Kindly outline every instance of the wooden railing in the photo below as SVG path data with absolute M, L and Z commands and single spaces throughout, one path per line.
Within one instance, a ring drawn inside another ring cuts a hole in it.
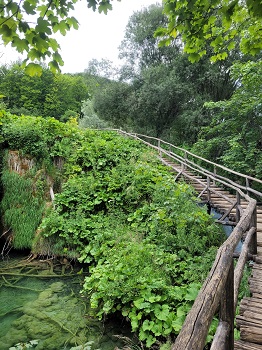
M 234 348 L 234 321 L 240 283 L 242 278 L 245 264 L 249 253 L 255 255 L 257 250 L 256 227 L 256 209 L 257 201 L 249 196 L 251 195 L 262 198 L 262 193 L 251 187 L 251 183 L 261 185 L 262 181 L 253 177 L 236 172 L 221 165 L 211 162 L 188 151 L 164 141 L 153 137 L 131 133 L 127 133 L 121 130 L 117 130 L 123 135 L 134 138 L 157 150 L 159 155 L 163 162 L 165 162 L 164 158 L 172 159 L 175 163 L 171 165 L 178 173 L 178 175 L 182 174 L 192 180 L 198 181 L 192 173 L 200 175 L 206 179 L 205 183 L 199 180 L 203 187 L 203 191 L 199 195 L 214 193 L 220 195 L 231 204 L 229 210 L 223 215 L 222 219 L 229 215 L 232 209 L 236 207 L 236 221 L 234 229 L 231 234 L 218 250 L 215 261 L 195 301 L 191 310 L 188 314 L 181 330 L 175 342 L 172 346 L 171 350 L 202 350 L 205 345 L 206 339 L 213 317 L 219 313 L 219 324 L 211 346 L 211 350 L 230 350 Z M 234 201 L 230 198 L 216 191 L 212 185 L 217 184 L 218 182 L 220 186 L 228 188 L 236 193 L 236 200 Z M 235 249 L 237 245 L 245 236 L 245 238 L 239 258 L 235 268 L 233 258 Z M 207 164 L 208 168 L 213 167 L 213 172 L 202 167 L 202 164 Z M 241 205 L 241 199 L 248 203 L 244 209 Z M 228 178 L 232 176 L 239 179 L 239 183 Z M 222 169 L 223 175 L 218 174 Z M 201 160 L 201 165 L 197 163 Z M 166 164 L 170 166 L 170 162 Z M 176 164 L 180 164 L 178 168 Z M 226 173 L 228 177 L 224 175 Z

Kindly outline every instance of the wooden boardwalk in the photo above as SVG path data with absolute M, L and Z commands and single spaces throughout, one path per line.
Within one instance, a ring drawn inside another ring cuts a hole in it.
M 257 254 L 252 256 L 253 261 L 249 264 L 252 266 L 252 272 L 249 281 L 250 297 L 246 297 L 241 301 L 240 306 L 239 314 L 236 318 L 236 323 L 237 327 L 240 331 L 240 340 L 234 342 L 234 349 L 239 350 L 262 350 L 262 208 L 257 206 Z M 235 199 L 235 195 L 231 194 L 227 191 L 215 185 L 210 184 L 210 188 L 216 192 L 208 192 L 203 191 L 207 184 L 207 180 L 200 176 L 196 176 L 193 172 L 182 169 L 181 165 L 176 164 L 164 158 L 163 162 L 167 165 L 171 166 L 174 171 L 179 174 L 183 171 L 186 181 L 191 183 L 204 202 L 209 202 L 214 209 L 221 214 L 221 218 L 232 222 L 236 221 L 236 209 L 229 210 L 232 206 L 232 204 L 224 199 L 225 196 L 234 203 Z M 248 203 L 244 201 L 240 202 L 242 208 L 247 207 Z M 226 217 L 224 215 L 230 211 L 230 214 Z
M 138 140 L 156 151 L 162 163 L 172 168 L 176 179 L 183 177 L 192 184 L 202 201 L 215 208 L 222 215 L 216 221 L 234 227 L 232 233 L 218 249 L 216 257 L 209 273 L 200 290 L 196 299 L 183 324 L 181 330 L 170 350 L 203 350 L 210 325 L 214 316 L 219 313 L 219 322 L 210 350 L 230 350 L 234 349 L 249 350 L 262 350 L 262 207 L 257 206 L 262 198 L 262 192 L 258 192 L 255 188 L 262 185 L 262 180 L 233 170 L 197 155 L 187 150 L 155 137 L 133 133 L 128 133 L 122 130 L 115 130 L 125 137 L 130 137 Z M 250 297 L 244 298 L 241 302 L 239 315 L 235 317 L 238 302 L 239 288 L 247 258 L 252 269 L 252 273 L 249 281 Z M 236 264 L 234 264 L 235 250 L 239 241 L 244 239 L 242 249 Z M 234 327 L 235 323 L 240 331 L 240 340 L 234 342 Z

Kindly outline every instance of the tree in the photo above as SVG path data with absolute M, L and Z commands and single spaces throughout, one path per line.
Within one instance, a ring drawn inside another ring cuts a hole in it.
M 126 102 L 129 106 L 128 110 L 136 130 L 158 137 L 163 136 L 163 133 L 168 131 L 175 122 L 177 117 L 181 111 L 188 98 L 190 87 L 186 82 L 183 83 L 176 74 L 175 70 L 163 63 L 156 66 L 152 66 L 142 71 L 140 79 L 143 83 L 138 87 L 135 81 L 133 84 L 135 91 Z
M 82 106 L 81 110 L 82 116 L 79 121 L 79 126 L 82 128 L 86 128 L 101 129 L 109 127 L 109 125 L 104 121 L 98 117 L 94 110 L 93 103 L 91 100 L 87 100 L 82 103 Z
M 82 77 L 80 76 L 61 74 L 54 75 L 49 69 L 42 67 L 42 76 L 27 76 L 21 66 L 18 62 L 10 67 L 4 66 L 0 67 L 0 94 L 4 95 L 4 101 L 11 112 L 19 115 L 23 114 L 30 115 L 40 115 L 45 117 L 50 116 L 59 119 L 63 118 L 68 110 L 69 111 L 80 114 L 82 101 L 89 97 L 88 89 Z
M 232 50 L 239 44 L 241 51 L 245 54 L 250 54 L 254 55 L 261 52 L 262 46 L 261 34 L 262 32 L 262 0 L 168 0 L 164 0 L 164 13 L 167 15 L 169 23 L 165 28 L 159 28 L 154 35 L 159 36 L 163 36 L 162 45 L 169 45 L 174 38 L 180 38 L 184 44 L 184 50 L 188 53 L 189 59 L 193 62 L 197 61 L 207 52 L 206 47 L 208 46 L 213 49 L 212 61 L 224 59 L 228 56 L 228 52 Z
M 217 160 L 223 164 L 240 172 L 247 173 L 258 178 L 261 177 L 262 165 L 262 107 L 261 103 L 262 97 L 261 85 L 262 61 L 258 60 L 257 62 L 237 63 L 231 69 L 232 75 L 237 81 L 237 87 L 231 98 L 225 101 L 213 102 L 207 103 L 206 105 L 212 118 L 210 125 L 203 129 L 199 137 L 198 141 L 194 146 L 194 151 L 209 159 Z
M 130 18 L 127 25 L 124 38 L 119 48 L 120 52 L 119 55 L 120 59 L 125 59 L 129 68 L 130 66 L 129 72 L 133 72 L 132 74 L 134 77 L 134 72 L 138 72 L 142 69 L 146 68 L 154 64 L 170 63 L 178 51 L 179 49 L 176 41 L 171 46 L 173 47 L 159 47 L 159 38 L 153 36 L 157 26 L 163 26 L 167 24 L 167 17 L 162 13 L 163 7 L 159 5 L 152 5 L 134 13 Z M 126 66 L 124 72 L 128 71 Z
M 94 110 L 100 118 L 104 120 L 112 125 L 116 127 L 122 127 L 127 128 L 129 124 L 129 105 L 127 102 L 132 91 L 132 87 L 125 83 L 116 81 L 112 81 L 111 83 L 105 84 L 102 88 L 98 90 L 94 96 Z
M 55 75 L 52 83 L 46 96 L 44 104 L 43 116 L 50 116 L 62 121 L 66 121 L 67 111 L 75 112 L 79 115 L 81 111 L 81 106 L 82 102 L 89 97 L 88 89 L 81 77 L 77 77 L 72 75 L 64 74 Z
M 26 71 L 29 75 L 40 75 L 42 72 L 42 67 L 33 61 L 49 60 L 48 65 L 53 72 L 59 71 L 59 66 L 63 65 L 63 61 L 59 53 L 59 44 L 52 36 L 53 33 L 59 32 L 64 36 L 70 28 L 78 29 L 78 22 L 76 18 L 70 15 L 69 11 L 74 10 L 74 5 L 78 0 L 26 0 L 22 1 L 10 0 L 0 0 L 0 37 L 5 45 L 10 43 L 18 52 L 22 53 L 27 52 L 27 57 L 24 63 Z M 88 7 L 106 14 L 108 10 L 112 9 L 111 0 L 86 0 Z M 27 61 L 31 62 L 26 65 Z
M 121 57 L 127 59 L 129 65 L 125 65 L 121 81 L 128 81 L 127 85 L 118 83 L 101 86 L 99 92 L 94 94 L 94 106 L 100 118 L 112 121 L 115 125 L 138 132 L 167 139 L 178 144 L 191 144 L 196 141 L 199 130 L 210 122 L 210 117 L 203 108 L 203 104 L 207 101 L 217 101 L 230 98 L 235 88 L 234 80 L 230 79 L 230 67 L 235 59 L 241 58 L 238 51 L 234 50 L 226 60 L 213 63 L 209 62 L 210 52 L 192 65 L 188 60 L 188 55 L 182 52 L 181 45 L 178 41 L 173 42 L 173 46 L 159 47 L 158 42 L 152 35 L 160 24 L 166 23 L 166 19 L 162 12 L 162 7 L 154 5 L 133 14 L 126 28 L 125 38 L 121 50 Z
M 113 62 L 107 59 L 102 58 L 100 61 L 96 59 L 92 59 L 88 64 L 88 68 L 86 70 L 85 68 L 85 73 L 92 76 L 96 76 L 105 78 L 110 79 L 114 79 L 114 78 L 117 73 L 117 69 L 113 66 Z

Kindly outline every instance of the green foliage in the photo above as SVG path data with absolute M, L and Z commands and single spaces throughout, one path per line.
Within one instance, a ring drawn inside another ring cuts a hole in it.
M 261 123 L 261 89 L 260 76 L 262 72 L 262 60 L 255 62 L 248 62 L 244 64 L 238 63 L 232 67 L 232 75 L 237 82 L 237 89 L 229 100 L 225 101 L 213 102 L 205 103 L 212 119 L 210 125 L 203 129 L 196 144 L 195 144 L 192 151 L 214 161 L 218 160 L 222 164 L 237 171 L 248 174 L 252 176 L 260 178 L 261 170 L 261 156 L 262 132 L 260 127 Z
M 23 63 L 26 73 L 32 76 L 41 76 L 42 68 L 37 62 L 48 60 L 48 65 L 51 71 L 55 72 L 59 71 L 59 67 L 64 64 L 59 52 L 59 45 L 56 39 L 53 38 L 53 34 L 58 32 L 64 35 L 72 28 L 78 29 L 78 20 L 70 14 L 73 9 L 77 0 L 69 1 L 64 0 L 59 2 L 52 1 L 26 0 L 21 4 L 13 0 L 1 0 L 0 4 L 1 8 L 0 21 L 0 36 L 4 44 L 11 44 L 18 52 L 28 54 Z M 94 10 L 98 9 L 99 13 L 103 12 L 106 14 L 108 10 L 113 9 L 110 1 L 101 0 L 97 1 L 93 0 L 87 0 L 88 7 Z
M 184 44 L 184 50 L 189 56 L 190 62 L 195 62 L 199 61 L 201 57 L 207 53 L 207 46 L 211 47 L 213 51 L 212 61 L 221 60 L 226 59 L 231 51 L 239 44 L 241 51 L 245 54 L 255 55 L 261 53 L 261 37 L 262 19 L 261 2 L 256 0 L 249 0 L 243 1 L 237 0 L 233 1 L 225 0 L 214 0 L 210 1 L 204 0 L 193 0 L 189 2 L 186 0 L 164 0 L 164 12 L 168 17 L 168 25 L 164 28 L 159 28 L 154 35 L 163 37 L 162 45 L 168 45 L 174 38 L 181 37 Z
M 146 341 L 147 348 L 151 346 L 159 336 L 168 336 L 170 333 L 177 334 L 181 328 L 186 315 L 192 304 L 197 294 L 200 287 L 200 283 L 193 283 L 179 287 L 173 287 L 173 282 L 176 281 L 176 274 L 174 268 L 170 267 L 177 263 L 177 258 L 176 254 L 169 254 L 161 252 L 155 245 L 138 242 L 133 238 L 128 244 L 124 241 L 112 248 L 106 259 L 103 263 L 98 263 L 91 271 L 90 277 L 86 278 L 84 286 L 85 292 L 91 292 L 91 307 L 98 310 L 97 315 L 101 317 L 104 314 L 120 311 L 122 315 L 130 319 L 132 330 L 138 332 L 140 340 Z
M 83 128 L 101 129 L 104 128 L 108 127 L 108 124 L 103 120 L 98 117 L 94 110 L 93 103 L 91 100 L 87 100 L 82 103 L 82 107 L 81 110 L 82 116 L 80 120 L 79 121 L 79 126 Z
M 158 65 L 162 63 L 167 63 L 173 60 L 178 51 L 178 47 L 176 45 L 172 45 L 172 47 L 158 47 L 159 39 L 153 36 L 157 26 L 163 26 L 167 24 L 167 18 L 163 13 L 163 7 L 158 4 L 155 4 L 136 12 L 130 17 L 125 31 L 125 35 L 119 49 L 120 51 L 119 57 L 125 60 L 125 67 L 121 74 L 125 75 L 129 72 L 131 73 L 131 77 L 138 73 L 143 69 L 147 68 L 153 65 Z M 124 78 L 128 79 L 128 75 Z
M 217 101 L 227 99 L 231 96 L 235 88 L 235 81 L 230 79 L 229 68 L 234 60 L 240 58 L 239 52 L 235 50 L 226 61 L 213 63 L 209 62 L 210 52 L 198 62 L 192 65 L 188 60 L 188 56 L 183 54 L 180 41 L 174 41 L 171 46 L 163 47 L 158 46 L 159 39 L 152 36 L 157 27 L 165 24 L 167 19 L 162 12 L 163 8 L 159 5 L 154 5 L 133 14 L 127 25 L 124 39 L 120 49 L 120 56 L 125 63 L 120 73 L 119 81 L 112 81 L 97 87 L 93 94 L 94 109 L 99 117 L 114 126 L 140 133 L 158 137 L 170 141 L 175 144 L 192 144 L 197 140 L 197 136 L 202 126 L 208 125 L 209 117 L 202 105 L 207 101 Z
M 100 317 L 117 313 L 130 320 L 133 331 L 138 333 L 140 340 L 149 347 L 156 342 L 178 333 L 215 256 L 216 247 L 220 242 L 220 231 L 204 208 L 198 207 L 191 187 L 184 183 L 176 184 L 168 168 L 159 163 L 154 153 L 138 142 L 119 135 L 111 131 L 82 130 L 78 128 L 75 119 L 65 124 L 51 118 L 46 119 L 40 118 L 11 116 L 7 113 L 2 113 L 1 128 L 3 139 L 10 148 L 21 148 L 22 152 L 34 156 L 39 163 L 44 156 L 46 172 L 52 170 L 54 179 L 59 171 L 62 185 L 55 195 L 54 206 L 47 210 L 34 240 L 33 251 L 39 251 L 39 247 L 47 247 L 46 251 L 53 254 L 77 257 L 80 262 L 90 264 L 90 275 L 86 278 L 82 294 L 90 296 L 94 314 Z M 55 171 L 51 164 L 58 159 L 63 160 L 61 168 Z
M 36 340 L 32 340 L 26 343 L 18 343 L 16 344 L 10 348 L 8 349 L 11 350 L 22 350 L 31 348 L 35 348 L 35 347 L 38 343 L 40 341 Z
M 17 150 L 17 149 L 21 151 L 25 154 L 30 154 L 30 155 L 39 159 L 43 159 L 47 157 L 48 151 L 45 138 L 42 132 L 43 128 L 42 119 L 38 118 L 29 118 L 23 116 L 19 118 L 13 118 L 13 122 L 9 124 L 3 124 L 2 131 L 3 135 L 5 139 L 8 143 L 10 149 Z
M 32 241 L 36 230 L 41 220 L 44 207 L 43 196 L 41 189 L 39 190 L 40 183 L 36 184 L 33 183 L 32 179 L 22 176 L 14 172 L 10 172 L 8 169 L 2 172 L 1 180 L 3 188 L 4 194 L 1 204 L 1 210 L 5 227 L 12 229 L 13 237 L 13 247 L 17 249 L 32 248 Z
M 38 160 L 50 165 L 53 160 L 52 157 L 61 155 L 65 153 L 65 150 L 58 152 L 62 148 L 61 144 L 68 144 L 68 150 L 69 148 L 69 141 L 77 143 L 77 138 L 81 136 L 77 133 L 78 127 L 75 119 L 71 119 L 65 124 L 53 118 L 48 118 L 25 116 L 16 116 L 5 112 L 0 112 L 0 122 L 2 123 L 1 134 L 7 144 L 9 149 L 18 150 L 24 154 L 30 155 Z
M 31 77 L 26 74 L 19 63 L 8 66 L 2 66 L 0 72 L 0 92 L 5 95 L 3 99 L 7 107 L 12 113 L 20 115 L 40 115 L 44 117 L 54 117 L 62 121 L 67 121 L 68 117 L 67 113 L 72 112 L 70 116 L 80 115 L 81 103 L 89 96 L 88 89 L 82 77 L 63 74 L 54 75 L 49 69 L 43 67 L 41 76 L 37 76 Z
M 189 186 L 184 184 L 175 184 L 167 169 L 159 165 L 146 151 L 133 141 L 104 132 L 95 135 L 91 142 L 85 139 L 73 157 L 68 159 L 69 164 L 65 166 L 65 172 L 69 178 L 64 184 L 61 193 L 56 195 L 55 208 L 46 216 L 41 225 L 42 236 L 62 241 L 61 252 L 77 251 L 80 262 L 90 263 L 90 277 L 86 278 L 82 293 L 91 295 L 91 306 L 99 317 L 119 311 L 130 320 L 133 331 L 138 332 L 140 338 L 149 347 L 161 336 L 166 337 L 170 334 L 177 334 L 204 278 L 214 258 L 215 252 L 214 246 L 219 242 L 218 230 L 211 219 L 203 209 L 197 207 L 193 199 L 193 194 Z

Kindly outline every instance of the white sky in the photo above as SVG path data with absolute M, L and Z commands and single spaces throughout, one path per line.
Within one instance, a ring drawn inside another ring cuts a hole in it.
M 61 68 L 63 73 L 70 73 L 83 72 L 87 67 L 90 60 L 94 58 L 99 60 L 105 58 L 110 60 L 117 64 L 119 63 L 118 58 L 118 48 L 124 36 L 126 26 L 129 18 L 134 12 L 155 3 L 161 3 L 161 0 L 122 0 L 119 2 L 115 0 L 112 2 L 113 10 L 109 11 L 107 15 L 97 13 L 87 7 L 86 0 L 81 0 L 75 6 L 75 11 L 71 13 L 79 22 L 80 25 L 78 30 L 71 29 L 66 36 L 59 35 L 55 35 L 61 47 L 60 52 L 64 61 L 64 66 Z M 2 56 L 0 59 L 0 64 L 9 63 L 22 57 L 10 46 L 4 47 L 3 45 L 0 49 Z

